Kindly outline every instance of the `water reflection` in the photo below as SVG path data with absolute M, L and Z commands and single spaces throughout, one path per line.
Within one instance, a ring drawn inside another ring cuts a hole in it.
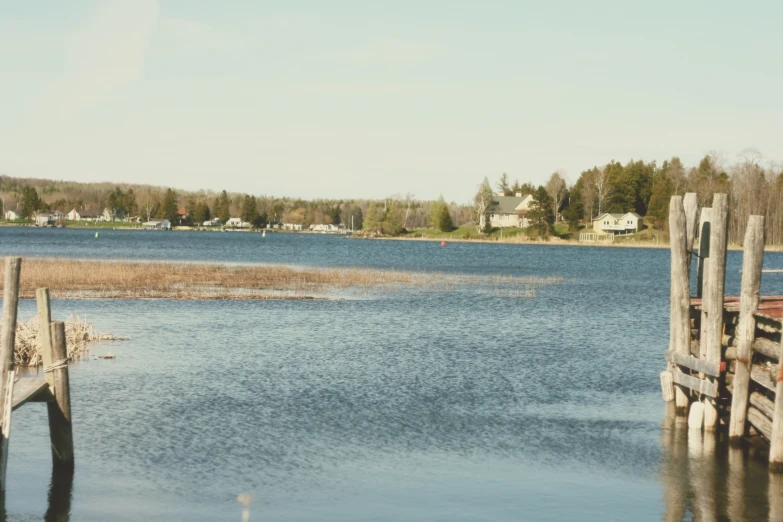
M 53 466 L 48 498 L 48 508 L 43 520 L 47 522 L 68 522 L 70 518 L 73 484 L 74 472 L 74 468 L 69 466 Z
M 724 436 L 718 433 L 687 429 L 687 418 L 675 416 L 673 404 L 669 403 L 661 431 L 663 455 L 661 478 L 664 488 L 665 510 L 663 520 L 670 522 L 690 520 L 706 522 L 713 521 L 751 522 L 767 520 L 778 522 L 783 520 L 783 477 L 769 474 L 766 461 L 756 448 L 751 447 L 737 448 L 729 446 Z

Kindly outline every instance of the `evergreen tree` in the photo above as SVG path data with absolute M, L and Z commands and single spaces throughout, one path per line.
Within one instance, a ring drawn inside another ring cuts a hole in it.
M 42 208 L 42 203 L 35 188 L 31 187 L 24 187 L 22 193 L 22 197 L 21 216 L 27 218 L 32 217 L 36 212 Z
M 667 223 L 668 217 L 670 199 L 674 192 L 673 186 L 670 178 L 667 176 L 656 184 L 651 196 L 646 217 L 646 221 L 653 227 L 659 229 L 663 229 Z
M 167 189 L 159 210 L 159 216 L 160 218 L 169 220 L 172 224 L 175 223 L 178 217 L 178 207 L 176 195 L 174 191 L 170 189 Z
M 535 191 L 534 200 L 530 207 L 527 216 L 530 222 L 530 227 L 538 231 L 540 235 L 547 236 L 552 233 L 555 220 L 553 210 L 553 202 L 545 187 L 541 186 Z
M 257 202 L 255 197 L 250 195 L 246 195 L 243 200 L 241 215 L 241 220 L 255 225 L 258 215 Z
M 439 229 L 443 232 L 451 232 L 454 228 L 453 222 L 451 216 L 448 206 L 449 205 L 443 204 L 440 209 L 441 213 L 439 220 Z
M 230 216 L 230 204 L 228 196 L 224 189 L 216 199 L 214 206 L 214 213 L 218 219 L 220 219 L 221 223 L 224 224 L 229 220 Z
M 367 212 L 367 216 L 363 219 L 363 230 L 370 232 L 377 232 L 380 227 L 380 223 L 378 217 L 379 208 L 377 203 L 373 201 L 369 204 Z
M 429 210 L 429 226 L 432 228 L 440 228 L 440 222 L 443 212 L 443 208 L 447 206 L 442 194 L 441 194 L 438 200 L 432 204 Z
M 405 228 L 403 223 L 404 219 L 403 210 L 397 201 L 391 201 L 386 210 L 381 225 L 383 233 L 390 236 L 396 236 L 401 234 Z

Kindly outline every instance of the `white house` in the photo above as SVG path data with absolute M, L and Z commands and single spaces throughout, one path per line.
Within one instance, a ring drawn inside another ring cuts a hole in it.
M 342 227 L 337 225 L 331 224 L 316 224 L 314 225 L 310 225 L 310 230 L 316 232 L 328 233 L 332 233 L 339 232 Z
M 205 221 L 203 222 L 203 226 L 220 226 L 221 222 L 219 218 L 213 218 L 215 219 Z
M 60 211 L 56 210 L 51 213 L 54 219 L 57 220 L 64 218 L 64 214 Z
M 21 216 L 20 216 L 15 212 L 12 210 L 8 210 L 10 211 L 5 212 L 4 216 L 6 220 L 15 220 L 20 219 Z
M 80 221 L 81 217 L 79 213 L 74 209 L 72 209 L 67 215 L 67 219 L 73 221 Z
M 171 230 L 171 225 L 170 220 L 164 219 L 162 220 L 158 220 L 150 221 L 143 223 L 143 227 L 148 230 Z
M 251 228 L 252 224 L 248 222 L 244 221 L 240 218 L 231 218 L 225 222 L 225 226 L 229 227 L 244 228 Z
M 55 220 L 53 215 L 48 213 L 40 213 L 35 216 L 35 226 L 48 226 L 54 224 Z
M 113 211 L 107 207 L 103 211 L 98 220 L 110 222 L 114 221 L 115 216 L 114 215 Z
M 519 192 L 514 196 L 495 195 L 488 208 L 488 212 L 491 226 L 500 228 L 509 227 L 515 227 L 524 228 L 528 226 L 529 222 L 526 215 L 534 201 L 533 196 L 529 194 L 524 196 Z M 483 215 L 480 220 L 480 225 L 483 229 L 485 219 Z
M 302 231 L 303 229 L 303 224 L 285 223 L 281 226 L 284 230 L 297 231 Z M 269 224 L 266 228 L 270 228 Z
M 615 213 L 605 213 L 593 219 L 593 228 L 596 232 L 600 232 L 616 234 L 632 234 L 640 231 L 643 224 L 643 217 L 633 212 L 629 212 L 625 214 Z

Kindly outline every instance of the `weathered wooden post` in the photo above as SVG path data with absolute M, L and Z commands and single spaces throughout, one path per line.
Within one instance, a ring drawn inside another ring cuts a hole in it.
M 20 272 L 21 268 L 21 258 L 7 257 L 5 261 L 4 287 L 2 317 L 2 335 L 0 339 L 0 495 L 6 491 L 6 475 L 10 429 L 10 425 L 14 372 L 13 372 L 15 337 L 18 306 Z
M 705 304 L 704 289 L 706 276 L 708 272 L 709 264 L 709 250 L 711 222 L 710 224 L 711 208 L 701 208 L 700 224 L 699 227 L 699 253 L 697 269 L 697 297 L 702 299 L 702 308 L 700 321 L 699 342 L 699 358 L 706 361 L 707 314 Z M 699 377 L 704 378 L 703 373 Z
M 686 219 L 686 240 L 687 260 L 689 283 L 690 281 L 690 271 L 697 225 L 698 205 L 697 193 L 686 193 L 683 200 L 683 206 Z
M 715 194 L 711 211 L 709 268 L 705 278 L 705 284 L 703 308 L 706 312 L 706 359 L 708 363 L 720 365 L 723 327 L 725 268 L 727 248 L 728 222 L 728 200 L 726 194 Z M 709 398 L 705 399 L 705 411 L 704 426 L 706 430 L 714 430 L 718 420 L 717 409 L 714 399 Z M 711 376 L 705 377 L 713 382 L 717 389 L 717 380 Z
M 779 367 L 775 389 L 776 396 L 774 406 L 774 412 L 770 442 L 770 453 L 769 457 L 770 471 L 777 473 L 783 473 L 783 338 L 779 350 Z
M 730 440 L 737 441 L 745 435 L 747 418 L 749 384 L 752 361 L 752 344 L 754 340 L 756 323 L 754 313 L 758 309 L 760 298 L 760 289 L 764 250 L 764 216 L 749 216 L 744 242 L 743 266 L 741 290 L 739 322 L 736 329 L 737 347 L 736 369 L 734 376 L 729 434 Z
M 54 362 L 53 358 L 53 346 L 51 334 L 51 318 L 50 295 L 48 288 L 40 288 L 36 290 L 36 297 L 39 322 L 39 334 L 40 344 L 39 348 L 42 358 L 44 368 L 48 367 Z M 50 390 L 54 391 L 54 376 L 53 372 L 44 372 L 44 378 L 49 386 Z
M 65 332 L 65 324 L 61 321 L 51 322 L 51 336 L 53 351 L 51 355 L 52 362 L 44 368 L 45 373 L 52 373 L 54 385 L 51 390 L 55 400 L 48 403 L 48 415 L 53 461 L 55 465 L 71 467 L 74 465 L 74 459 L 70 395 Z
M 701 208 L 699 227 L 699 249 L 697 269 L 697 298 L 703 298 L 703 288 L 705 275 L 709 253 L 710 221 L 711 209 L 707 207 Z
M 687 223 L 681 196 L 673 196 L 670 201 L 669 223 L 670 229 L 671 271 L 670 318 L 670 350 L 685 355 L 689 354 L 690 348 L 690 332 L 689 315 L 690 297 L 688 277 L 687 232 Z M 679 384 L 675 388 L 675 402 L 678 414 L 686 415 L 689 404 L 689 392 Z M 680 371 L 677 366 L 673 364 L 673 371 Z

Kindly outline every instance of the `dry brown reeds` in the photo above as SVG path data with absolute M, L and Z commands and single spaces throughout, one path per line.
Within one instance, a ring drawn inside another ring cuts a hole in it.
M 463 286 L 480 286 L 512 296 L 535 297 L 535 288 L 563 282 L 562 278 L 454 275 L 428 272 L 413 272 L 377 269 L 300 267 L 279 265 L 242 265 L 198 263 L 55 259 L 43 258 L 26 258 L 21 272 L 20 295 L 24 298 L 33 298 L 36 288 L 48 287 L 53 297 L 64 298 L 156 298 L 179 299 L 311 299 L 334 292 L 357 290 L 365 291 L 371 287 L 384 287 L 398 289 L 404 287 L 426 287 L 438 291 L 447 291 Z
M 93 330 L 93 325 L 88 322 L 86 316 L 83 320 L 77 316 L 72 316 L 65 320 L 66 344 L 68 359 L 73 360 L 79 358 L 87 352 L 92 342 L 103 340 L 120 340 L 124 338 L 109 334 L 97 333 Z M 36 316 L 27 321 L 21 320 L 17 321 L 16 337 L 14 353 L 14 364 L 20 366 L 37 366 L 42 364 L 42 357 L 39 350 L 39 320 Z

